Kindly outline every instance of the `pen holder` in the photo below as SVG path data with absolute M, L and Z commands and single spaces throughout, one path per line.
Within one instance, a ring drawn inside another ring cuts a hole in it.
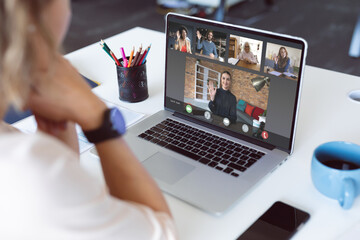
M 119 91 L 119 99 L 123 101 L 131 102 L 133 103 L 142 101 L 148 98 L 149 94 L 148 95 L 147 79 L 146 66 L 146 62 L 138 66 L 133 67 L 129 67 L 129 68 L 116 65 L 118 81 Z M 118 60 L 122 63 L 122 58 Z

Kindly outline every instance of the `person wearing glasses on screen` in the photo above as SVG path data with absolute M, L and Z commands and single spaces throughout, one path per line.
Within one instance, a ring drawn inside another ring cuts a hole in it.
M 250 44 L 247 42 L 245 42 L 244 45 L 244 50 L 240 53 L 239 58 L 240 60 L 245 62 L 249 64 L 257 64 L 257 60 L 253 53 L 251 52 L 250 48 Z
M 231 75 L 228 71 L 224 71 L 221 75 L 221 88 L 214 87 L 213 81 L 209 81 L 209 87 L 210 101 L 208 106 L 211 112 L 222 117 L 229 119 L 231 123 L 236 123 L 236 117 L 237 119 L 236 110 L 236 102 L 237 104 L 236 97 L 230 92 L 231 80 Z
M 274 69 L 279 72 L 287 72 L 290 66 L 290 58 L 288 57 L 288 53 L 285 47 L 280 47 L 278 55 L 274 58 Z
M 201 41 L 202 36 L 199 30 L 198 29 L 196 33 L 197 35 L 197 50 L 202 50 L 202 54 L 205 55 L 209 56 L 211 58 L 218 58 L 218 56 L 215 44 L 212 40 L 213 38 L 213 31 L 209 30 L 206 34 L 206 38 L 205 38 Z
M 125 125 L 120 111 L 116 108 L 107 108 L 106 104 L 98 98 L 78 72 L 62 55 L 60 51 L 62 42 L 69 25 L 71 15 L 70 0 L 1 0 L 0 5 L 0 113 L 3 117 L 9 105 L 31 110 L 37 123 L 37 133 L 28 134 L 0 127 L 0 187 L 1 191 L 0 218 L 1 227 L 0 239 L 176 239 L 175 230 L 170 211 L 162 194 L 155 182 L 134 155 L 121 136 L 125 131 Z M 100 158 L 103 181 L 88 172 L 80 162 L 79 148 L 75 124 L 79 125 L 90 142 L 94 143 Z
M 177 39 L 176 39 L 174 47 L 176 51 L 177 50 L 183 52 L 192 53 L 191 50 L 191 44 L 189 38 L 187 37 L 188 35 L 188 31 L 185 26 L 181 26 L 177 31 L 176 33 Z

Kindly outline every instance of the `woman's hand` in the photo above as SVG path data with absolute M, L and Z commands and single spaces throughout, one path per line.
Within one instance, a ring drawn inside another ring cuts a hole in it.
M 60 122 L 72 122 L 77 123 L 81 126 L 83 130 L 91 130 L 97 128 L 102 122 L 103 113 L 107 106 L 91 92 L 91 89 L 77 71 L 64 57 L 60 55 L 55 56 L 51 65 L 46 69 L 37 71 L 35 80 L 32 84 L 32 90 L 29 97 L 28 104 L 29 107 L 36 116 L 59 123 Z
M 212 81 L 210 81 L 209 84 L 209 92 L 211 101 L 214 101 L 216 92 L 217 91 L 217 87 L 214 87 L 214 85 Z
M 59 122 L 54 121 L 40 116 L 35 114 L 35 119 L 37 123 L 37 128 L 38 130 L 48 134 L 58 139 L 67 145 L 72 149 L 73 149 L 75 153 L 79 154 L 79 145 L 76 131 L 74 123 L 61 121 Z
M 278 57 L 277 55 L 274 59 L 275 64 L 279 63 L 278 62 Z

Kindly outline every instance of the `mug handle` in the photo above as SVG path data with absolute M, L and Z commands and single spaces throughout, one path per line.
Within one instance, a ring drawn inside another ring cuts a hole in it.
M 343 179 L 343 190 L 341 198 L 338 200 L 340 205 L 343 209 L 350 209 L 353 203 L 355 196 L 355 182 L 350 178 L 347 178 Z

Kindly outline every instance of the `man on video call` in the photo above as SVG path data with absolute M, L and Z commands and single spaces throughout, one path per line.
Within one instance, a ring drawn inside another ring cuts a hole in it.
M 236 110 L 236 98 L 230 91 L 231 79 L 231 75 L 228 71 L 224 71 L 221 75 L 221 88 L 214 87 L 213 81 L 209 81 L 209 92 L 211 100 L 208 105 L 211 111 L 215 114 L 225 118 L 225 117 L 229 119 L 231 123 L 236 123 L 236 117 L 237 119 Z
M 210 58 L 218 58 L 218 56 L 215 44 L 212 41 L 213 37 L 213 33 L 212 31 L 208 31 L 206 35 L 206 38 L 201 41 L 202 36 L 198 29 L 196 33 L 197 37 L 197 48 L 198 50 L 202 50 L 202 54 L 205 55 L 210 56 Z

